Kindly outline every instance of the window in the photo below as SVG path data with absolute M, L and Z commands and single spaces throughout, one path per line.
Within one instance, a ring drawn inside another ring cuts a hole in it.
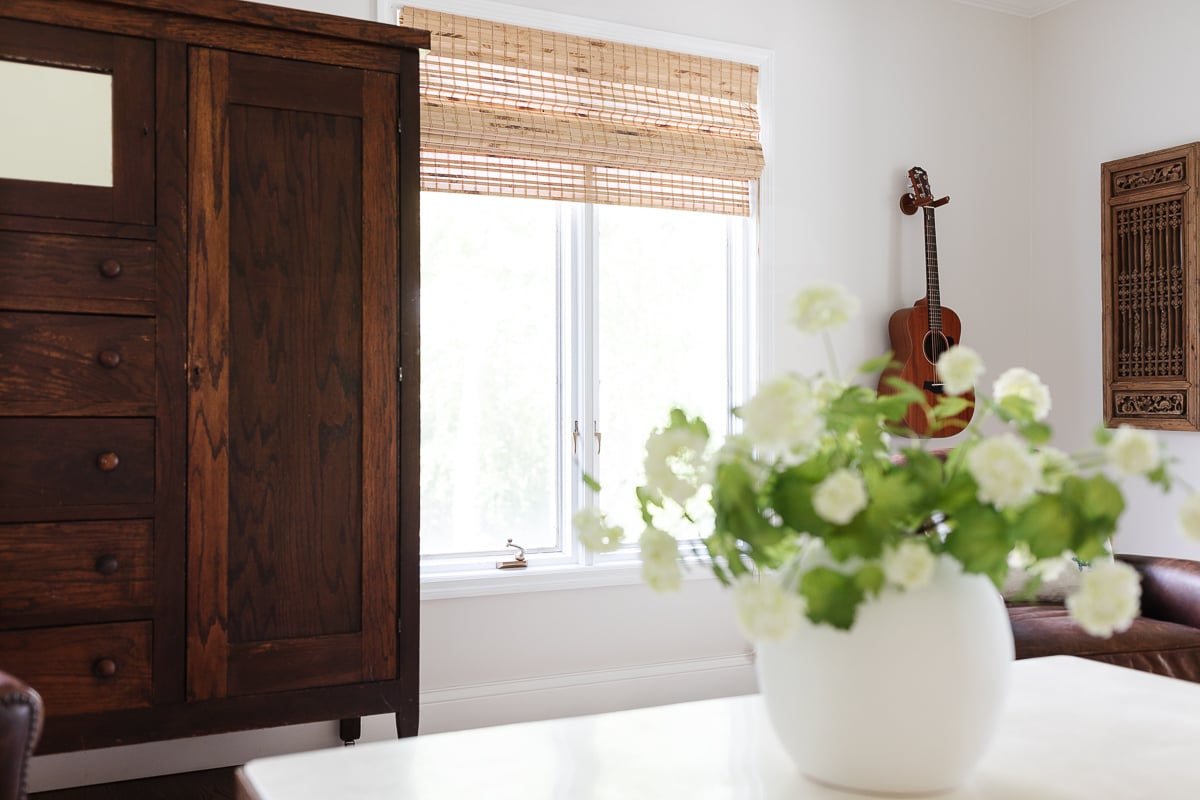
M 645 436 L 663 423 L 672 404 L 704 417 L 720 436 L 732 422 L 728 409 L 745 398 L 754 373 L 758 239 L 763 221 L 753 216 L 763 163 L 757 102 L 763 54 L 690 39 L 474 0 L 436 0 L 437 6 L 493 16 L 498 21 L 394 5 L 398 22 L 431 31 L 431 52 L 421 61 L 422 312 L 422 573 L 489 567 L 513 552 L 504 547 L 508 539 L 526 549 L 531 566 L 592 564 L 576 544 L 570 522 L 574 511 L 597 500 L 582 479 L 591 474 L 604 486 L 602 505 L 635 543 L 642 527 L 632 488 L 641 482 Z M 630 560 L 636 547 L 597 560 Z M 547 24 L 524 28 L 529 17 Z
M 642 528 L 632 489 L 641 482 L 644 439 L 674 404 L 706 418 L 718 436 L 727 432 L 730 405 L 743 399 L 748 385 L 750 241 L 751 219 L 695 212 L 426 192 L 422 196 L 422 553 L 428 568 L 492 567 L 510 538 L 527 550 L 532 564 L 585 563 L 572 538 L 570 516 L 582 504 L 594 501 L 580 479 L 584 471 L 601 481 L 603 506 L 635 539 Z

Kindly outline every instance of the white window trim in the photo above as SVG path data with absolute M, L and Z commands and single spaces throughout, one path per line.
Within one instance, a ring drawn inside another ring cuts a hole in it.
M 483 0 L 376 0 L 377 21 L 395 25 L 400 8 L 410 4 L 428 9 L 571 34 L 734 61 L 756 66 L 759 71 L 759 94 L 760 138 L 766 163 L 759 180 L 753 213 L 758 225 L 758 249 L 745 291 L 754 299 L 750 347 L 756 351 L 755 363 L 749 366 L 752 385 L 759 377 L 773 374 L 775 362 L 774 311 L 774 178 L 773 174 L 775 78 L 774 51 L 589 18 Z M 421 599 L 432 599 L 636 584 L 641 582 L 639 563 L 627 561 L 609 564 L 545 564 L 520 570 L 477 569 L 454 571 L 421 570 Z M 712 578 L 706 566 L 697 563 L 685 572 L 685 580 Z

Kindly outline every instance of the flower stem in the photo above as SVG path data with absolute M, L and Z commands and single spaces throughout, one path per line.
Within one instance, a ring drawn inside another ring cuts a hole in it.
M 832 340 L 828 330 L 822 330 L 822 338 L 825 344 L 827 360 L 830 367 L 832 376 L 835 380 L 840 381 L 841 376 Z

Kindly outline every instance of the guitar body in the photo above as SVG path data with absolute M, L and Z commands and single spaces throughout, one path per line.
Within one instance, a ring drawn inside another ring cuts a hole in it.
M 929 321 L 928 298 L 921 298 L 910 308 L 895 310 L 889 321 L 889 336 L 896 366 L 884 370 L 880 377 L 879 392 L 884 395 L 893 392 L 886 382 L 889 377 L 898 377 L 921 388 L 931 406 L 937 403 L 940 393 L 940 379 L 937 374 L 935 364 L 938 355 L 958 343 L 961 332 L 961 321 L 956 313 L 945 306 L 941 306 L 941 334 L 930 330 Z M 909 407 L 903 419 L 904 425 L 917 435 L 923 437 L 940 438 L 952 435 L 964 429 L 973 416 L 973 405 L 955 417 L 944 421 L 940 429 L 932 432 L 923 410 L 915 404 Z M 974 403 L 974 392 L 962 396 Z

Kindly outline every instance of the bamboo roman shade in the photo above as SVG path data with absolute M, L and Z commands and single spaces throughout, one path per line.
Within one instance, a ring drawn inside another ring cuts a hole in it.
M 584 38 L 406 6 L 399 17 L 402 25 L 431 31 L 433 43 L 421 69 L 421 177 L 424 190 L 513 196 L 695 210 L 748 216 L 752 181 L 761 174 L 763 163 L 757 112 L 758 69 L 752 65 Z

